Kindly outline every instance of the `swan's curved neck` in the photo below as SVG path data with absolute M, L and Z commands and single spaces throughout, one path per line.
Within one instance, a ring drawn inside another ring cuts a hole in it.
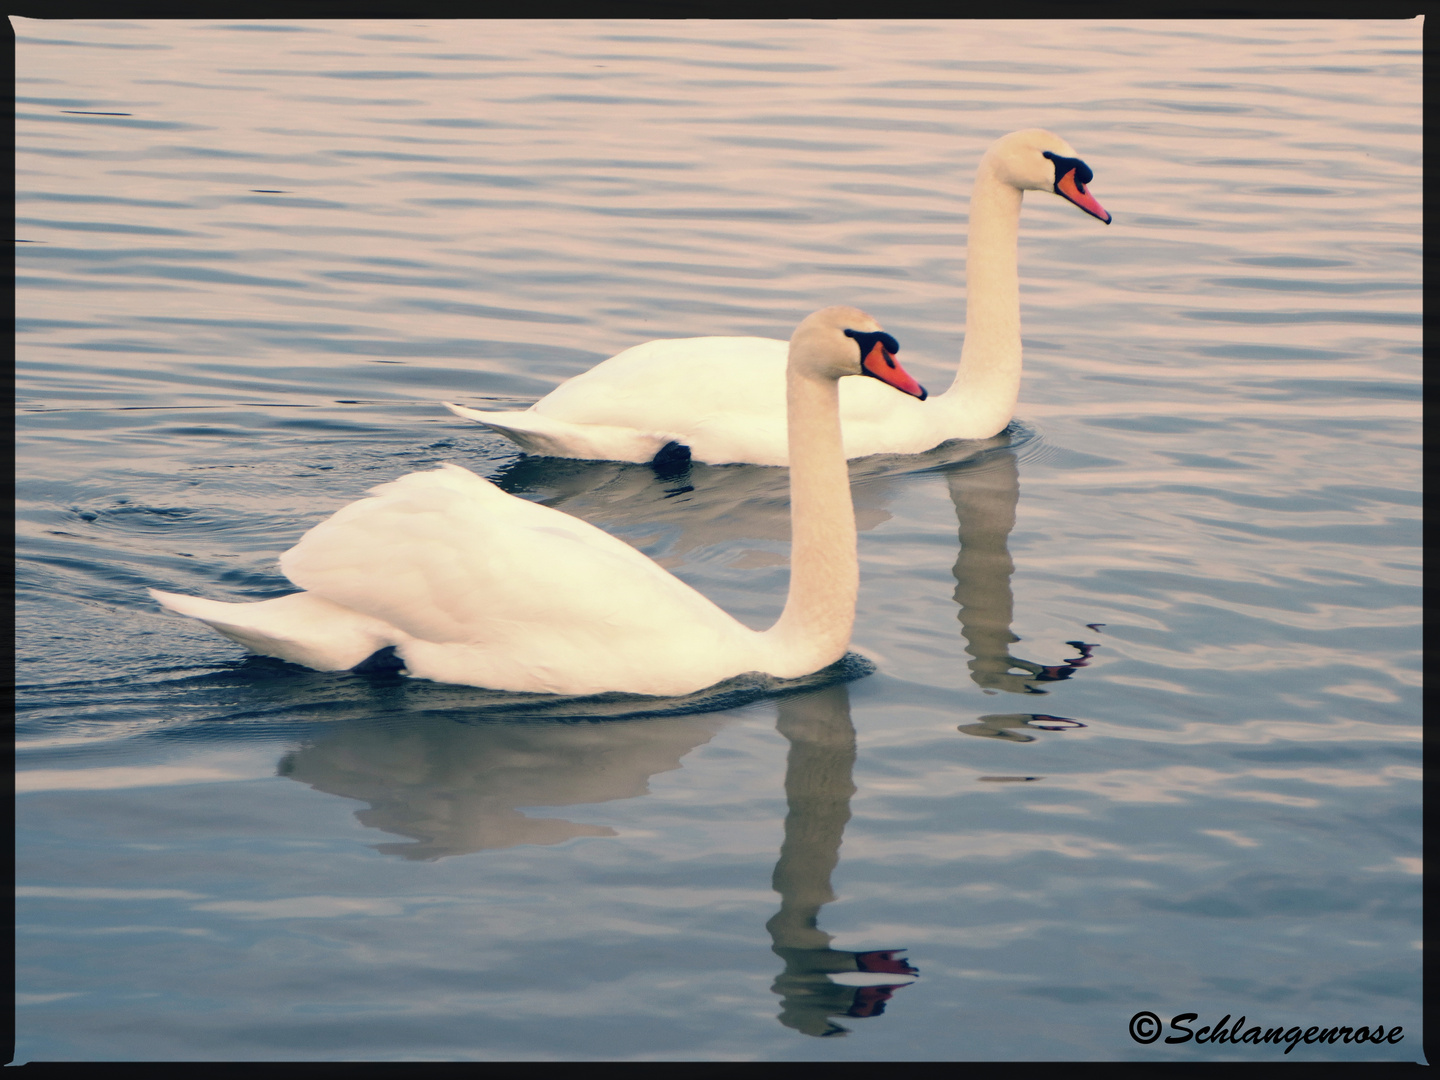
M 792 545 L 790 583 L 785 607 L 777 623 L 765 635 L 779 662 L 767 669 L 780 676 L 795 677 L 817 670 L 843 657 L 853 628 L 859 576 L 854 514 L 840 424 L 837 380 L 799 372 L 793 364 L 787 370 L 787 394 Z
M 968 413 L 995 414 L 997 432 L 1009 421 L 1018 397 L 1021 373 L 1021 343 L 1017 244 L 1022 192 L 998 174 L 996 162 L 987 155 L 979 165 L 970 203 L 967 249 L 966 331 L 958 370 L 953 384 L 941 398 L 948 404 L 963 404 Z

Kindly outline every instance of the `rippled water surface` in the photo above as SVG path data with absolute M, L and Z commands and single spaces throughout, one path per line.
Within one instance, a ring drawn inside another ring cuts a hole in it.
M 1397 1043 L 1300 1045 L 1286 1059 L 1421 1059 L 1419 760 L 1420 30 L 1414 22 L 883 23 L 735 22 L 45 22 L 17 19 L 19 495 L 18 1059 L 1281 1059 L 1282 1047 L 1136 1043 L 1126 1029 L 1137 1011 L 1278 1026 L 1401 1026 Z M 1004 437 L 853 464 L 863 582 L 853 647 L 864 660 L 784 695 L 752 682 L 636 716 L 633 702 L 535 700 L 378 674 L 324 674 L 252 657 L 201 625 L 158 612 L 146 587 L 245 601 L 289 592 L 275 560 L 307 528 L 377 483 L 449 460 L 621 535 L 754 627 L 774 620 L 788 579 L 786 472 L 697 465 L 678 477 L 639 466 L 530 458 L 437 402 L 520 407 L 619 349 L 659 336 L 788 333 L 814 307 L 851 302 L 880 318 L 923 383 L 948 386 L 963 337 L 966 208 L 976 162 L 994 137 L 1029 125 L 1054 129 L 1089 163 L 1110 227 L 1041 192 L 1026 198 L 1020 245 L 1026 364 L 1017 421 Z

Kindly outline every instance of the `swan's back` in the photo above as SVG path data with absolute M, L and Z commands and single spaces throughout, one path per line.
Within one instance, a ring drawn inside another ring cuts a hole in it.
M 580 425 L 604 425 L 654 432 L 688 446 L 694 458 L 714 464 L 736 461 L 782 465 L 787 459 L 785 416 L 785 373 L 789 343 L 769 338 L 717 336 L 653 341 L 632 347 L 562 384 L 534 406 L 535 413 Z
M 467 470 L 449 464 L 388 483 L 314 527 L 279 561 L 292 582 L 325 599 L 386 622 L 411 638 L 399 650 L 412 675 L 495 688 L 580 693 L 622 688 L 660 694 L 671 690 L 666 668 L 684 670 L 693 682 L 695 666 L 728 669 L 756 648 L 757 635 L 624 542 L 576 518 L 508 494 Z
M 725 413 L 770 412 L 778 401 L 783 416 L 788 342 L 770 338 L 714 336 L 650 341 L 625 350 L 560 385 L 537 404 L 536 411 L 565 420 L 622 426 L 645 427 L 643 416 L 637 416 L 637 409 L 661 415 L 672 407 L 685 416 Z

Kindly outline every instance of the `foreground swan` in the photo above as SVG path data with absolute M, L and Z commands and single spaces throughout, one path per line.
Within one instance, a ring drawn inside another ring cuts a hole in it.
M 526 411 L 485 412 L 446 402 L 447 409 L 507 436 L 528 452 L 552 456 L 646 462 L 674 443 L 687 448 L 692 459 L 708 463 L 787 464 L 784 393 L 785 341 L 752 337 L 705 337 L 654 341 L 633 347 L 562 384 Z M 1111 217 L 1086 189 L 1092 172 L 1062 139 L 1038 128 L 1005 135 L 989 148 L 979 164 L 970 203 L 967 266 L 967 326 L 958 372 L 950 390 L 926 401 L 893 395 L 869 379 L 842 381 L 840 399 L 846 458 L 883 453 L 917 454 L 952 439 L 988 438 L 1002 431 L 1013 416 L 1022 371 L 1016 236 L 1024 190 L 1052 191 L 1108 224 Z
M 838 416 L 838 380 L 862 372 L 910 394 L 925 394 L 893 359 L 899 345 L 872 318 L 853 308 L 832 306 L 806 317 L 791 338 L 786 378 L 793 463 L 790 474 L 792 532 L 791 577 L 787 601 L 778 622 L 764 633 L 749 629 L 629 545 L 579 519 L 510 495 L 463 468 L 448 464 L 389 483 L 313 528 L 279 560 L 286 577 L 306 591 L 258 603 L 227 603 L 149 590 L 164 607 L 201 620 L 251 650 L 321 670 L 346 670 L 391 645 L 412 676 L 502 690 L 579 694 L 618 691 L 665 696 L 687 694 L 749 671 L 796 679 L 840 660 L 850 641 L 858 587 L 856 532 Z

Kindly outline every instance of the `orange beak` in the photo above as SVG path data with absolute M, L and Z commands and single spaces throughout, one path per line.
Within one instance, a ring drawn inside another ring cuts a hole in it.
M 1071 169 L 1055 183 L 1055 187 L 1057 192 L 1083 210 L 1108 224 L 1111 222 L 1111 216 L 1086 189 L 1083 185 L 1075 180 L 1075 170 Z
M 871 351 L 862 361 L 862 373 L 874 377 L 903 392 L 924 401 L 928 396 L 926 390 L 911 376 L 899 364 L 894 355 L 886 351 L 881 343 L 877 341 Z

